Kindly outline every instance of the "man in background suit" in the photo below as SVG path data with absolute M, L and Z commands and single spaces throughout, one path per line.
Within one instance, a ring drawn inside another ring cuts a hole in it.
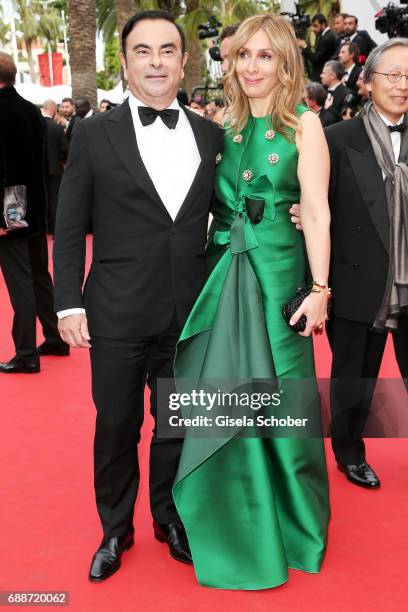
M 4 189 L 9 186 L 24 185 L 27 191 L 27 212 L 25 218 L 28 228 L 7 231 L 3 216 L 0 231 L 0 264 L 14 311 L 12 332 L 16 354 L 10 361 L 0 363 L 0 373 L 38 373 L 40 369 L 39 354 L 49 354 L 68 355 L 69 347 L 59 338 L 56 315 L 53 311 L 53 286 L 48 270 L 48 252 L 46 234 L 46 211 L 47 201 L 45 179 L 45 127 L 43 118 L 37 108 L 18 94 L 14 87 L 16 67 L 11 57 L 5 53 L 0 53 L 0 201 L 3 209 Z M 41 320 L 45 341 L 37 351 L 36 342 L 36 315 Z
M 312 50 L 305 40 L 298 39 L 298 44 L 304 57 L 311 65 L 310 77 L 312 81 L 319 82 L 322 70 L 325 63 L 332 58 L 336 48 L 336 35 L 329 29 L 327 19 L 322 13 L 317 13 L 312 19 L 312 28 L 316 38 L 315 48 Z
M 57 111 L 57 104 L 52 100 L 46 100 L 43 105 L 43 113 L 46 123 L 47 131 L 46 148 L 47 168 L 46 179 L 47 183 L 48 209 L 47 219 L 48 223 L 48 233 L 53 235 L 55 231 L 55 223 L 59 188 L 63 172 L 63 164 L 65 163 L 68 151 L 68 142 L 63 127 L 55 122 L 54 118 Z
M 342 113 L 347 95 L 350 94 L 350 90 L 341 82 L 344 75 L 344 67 L 342 63 L 334 60 L 330 60 L 324 65 L 321 76 L 322 84 L 327 88 L 327 98 L 325 104 L 325 108 L 331 110 L 337 121 L 340 121 Z
M 68 141 L 70 141 L 75 124 L 78 119 L 77 115 L 75 113 L 75 107 L 74 102 L 72 98 L 67 97 L 62 99 L 61 103 L 60 108 L 61 113 L 65 119 L 66 123 L 65 131 Z
M 337 115 L 330 109 L 325 109 L 324 106 L 327 96 L 327 92 L 321 83 L 306 83 L 305 90 L 304 101 L 309 108 L 318 115 L 322 125 L 324 127 L 331 125 L 337 121 Z
M 392 331 L 396 357 L 402 377 L 408 378 L 408 255 L 406 251 L 407 219 L 402 212 L 408 201 L 408 136 L 407 125 L 408 97 L 408 39 L 395 39 L 388 41 L 372 52 L 365 66 L 364 79 L 372 98 L 367 104 L 363 115 L 325 129 L 331 160 L 331 176 L 329 197 L 332 219 L 332 260 L 330 281 L 334 298 L 334 315 L 327 328 L 333 354 L 332 369 L 332 445 L 339 467 L 353 484 L 373 489 L 380 486 L 380 480 L 366 461 L 362 436 L 385 346 L 388 331 Z
M 362 69 L 362 66 L 358 65 L 359 47 L 354 43 L 345 43 L 340 47 L 339 57 L 339 61 L 343 64 L 345 71 L 342 81 L 351 92 L 357 95 L 357 86 L 356 84 L 360 73 Z
M 139 481 L 137 450 L 144 413 L 144 392 L 146 381 L 151 390 L 151 412 L 156 422 L 158 412 L 166 408 L 157 404 L 157 380 L 172 377 L 176 343 L 184 323 L 206 279 L 204 252 L 216 159 L 222 145 L 223 132 L 217 125 L 180 106 L 176 99 L 186 60 L 184 33 L 166 11 L 145 11 L 132 17 L 123 29 L 121 60 L 130 90 L 129 99 L 114 110 L 77 122 L 60 191 L 54 250 L 56 301 L 61 336 L 73 347 L 91 348 L 92 385 L 97 414 L 94 449 L 94 465 L 96 502 L 104 533 L 103 539 L 92 560 L 89 579 L 96 582 L 106 579 L 120 568 L 122 552 L 133 545 L 133 516 Z M 150 449 L 150 500 L 155 538 L 169 545 L 170 554 L 179 561 L 192 563 L 188 542 L 172 499 L 172 487 L 178 465 L 182 439 L 158 438 L 156 423 Z M 91 269 L 83 292 L 86 229 L 93 222 L 93 257 Z
M 352 15 L 348 15 L 344 18 L 343 35 L 338 44 L 335 54 L 336 59 L 340 51 L 342 45 L 347 42 L 353 42 L 358 46 L 359 50 L 360 63 L 364 63 L 370 53 L 377 45 L 371 38 L 366 30 L 358 30 L 358 18 Z

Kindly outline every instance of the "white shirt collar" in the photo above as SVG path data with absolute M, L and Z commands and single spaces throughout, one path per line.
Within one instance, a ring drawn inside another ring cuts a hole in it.
M 323 31 L 321 35 L 322 35 L 322 37 L 331 29 L 328 27 L 326 27 L 324 31 Z
M 346 68 L 346 72 L 349 76 L 351 72 L 352 71 L 356 64 L 354 63 L 348 68 Z
M 399 125 L 399 124 L 403 123 L 404 117 L 404 115 L 401 115 L 400 119 L 395 123 L 392 122 L 383 115 L 377 111 L 380 117 L 387 126 Z
M 147 106 L 145 103 L 140 100 L 130 91 L 129 92 L 129 104 L 132 110 L 137 110 L 137 107 L 142 106 Z M 167 108 L 180 110 L 180 106 L 178 101 L 176 97 L 168 107 L 167 105 Z

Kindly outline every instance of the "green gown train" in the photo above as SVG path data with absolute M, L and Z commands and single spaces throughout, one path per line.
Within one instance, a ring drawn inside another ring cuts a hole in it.
M 288 211 L 292 204 L 299 201 L 300 191 L 297 175 L 297 149 L 295 143 L 271 129 L 271 118 L 250 118 L 241 134 L 234 136 L 226 130 L 224 150 L 217 169 L 215 191 L 216 197 L 207 248 L 209 276 L 184 328 L 178 344 L 175 365 L 175 380 L 223 379 L 272 379 L 276 376 L 291 379 L 315 379 L 312 339 L 299 336 L 289 329 L 282 316 L 282 306 L 295 292 L 297 287 L 305 285 L 306 263 L 303 238 L 292 223 Z M 320 437 L 307 438 L 195 437 L 187 431 L 173 492 L 176 507 L 186 530 L 199 583 L 206 586 L 228 589 L 263 589 L 277 586 L 287 581 L 289 568 L 319 573 L 325 551 L 329 516 L 327 477 L 323 441 Z M 259 224 L 250 223 L 245 204 L 245 197 L 265 200 L 263 219 Z M 300 106 L 296 109 L 299 115 L 307 109 Z

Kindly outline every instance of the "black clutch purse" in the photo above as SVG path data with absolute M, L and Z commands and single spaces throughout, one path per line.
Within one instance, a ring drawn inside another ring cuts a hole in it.
M 302 332 L 306 329 L 307 318 L 303 314 L 295 325 L 290 325 L 290 321 L 293 315 L 298 309 L 306 297 L 311 293 L 312 287 L 307 288 L 298 288 L 294 297 L 291 298 L 283 307 L 283 316 L 286 322 L 292 331 L 296 333 Z M 327 306 L 328 317 L 330 318 L 332 313 L 333 307 L 332 299 L 329 299 Z

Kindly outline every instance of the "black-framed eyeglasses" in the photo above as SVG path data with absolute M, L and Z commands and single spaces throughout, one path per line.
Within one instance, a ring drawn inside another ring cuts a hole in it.
M 375 74 L 379 74 L 387 77 L 388 81 L 394 84 L 400 81 L 404 76 L 405 78 L 408 86 L 408 74 L 403 74 L 399 72 L 395 71 L 390 72 L 386 73 L 382 73 L 380 72 L 374 71 Z

